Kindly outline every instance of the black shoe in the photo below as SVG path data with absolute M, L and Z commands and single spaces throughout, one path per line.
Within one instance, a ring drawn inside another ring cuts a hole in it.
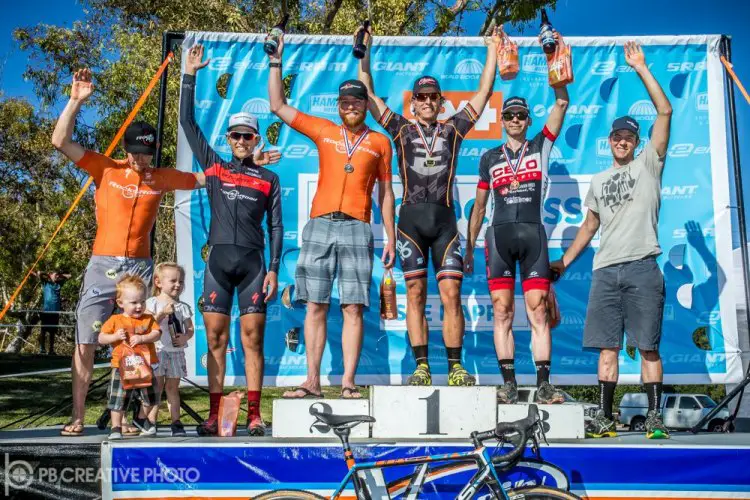
M 603 410 L 599 409 L 596 414 L 586 425 L 585 432 L 587 437 L 592 438 L 615 437 L 617 436 L 616 429 L 616 423 L 611 419 L 606 416 Z
M 96 425 L 99 430 L 104 430 L 106 429 L 111 417 L 110 411 L 109 409 L 105 409 L 96 422 Z
M 171 431 L 171 436 L 174 437 L 186 437 L 186 432 L 182 423 L 178 420 L 178 421 L 172 423 L 170 427 Z
M 497 403 L 502 404 L 514 404 L 518 403 L 518 394 L 517 387 L 516 383 L 512 382 L 506 382 L 497 389 L 496 398 L 497 396 Z
M 564 403 L 565 399 L 563 392 L 548 382 L 542 382 L 537 389 L 535 397 L 535 403 L 540 404 L 559 404 Z
M 147 419 L 145 418 L 134 418 L 136 417 L 132 418 L 132 424 L 141 431 L 141 433 L 147 432 L 149 423 Z

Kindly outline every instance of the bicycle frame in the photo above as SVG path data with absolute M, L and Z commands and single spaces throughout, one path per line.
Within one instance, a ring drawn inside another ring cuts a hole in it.
M 353 481 L 357 498 L 364 499 L 371 498 L 367 487 L 359 476 L 357 472 L 408 465 L 423 465 L 419 470 L 404 478 L 411 478 L 405 494 L 406 500 L 416 500 L 427 477 L 427 464 L 435 462 L 476 462 L 478 470 L 461 491 L 455 499 L 460 500 L 470 499 L 486 483 L 496 499 L 509 499 L 504 491 L 488 451 L 484 446 L 469 452 L 465 452 L 386 460 L 362 463 L 356 463 L 347 442 L 345 442 L 345 456 L 349 470 L 330 499 L 337 500 L 349 482 Z M 495 481 L 487 481 L 489 475 Z

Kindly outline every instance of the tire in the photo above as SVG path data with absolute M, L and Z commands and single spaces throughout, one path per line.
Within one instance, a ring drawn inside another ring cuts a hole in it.
M 251 500 L 324 500 L 324 497 L 304 491 L 298 490 L 278 490 L 265 493 L 255 497 Z
M 579 500 L 581 498 L 569 492 L 553 488 L 542 486 L 531 486 L 517 489 L 509 490 L 506 493 L 510 500 Z
M 709 432 L 723 433 L 724 431 L 724 420 L 720 419 L 715 419 L 710 422 L 707 428 Z
M 634 417 L 631 421 L 629 427 L 630 431 L 641 432 L 646 432 L 645 423 L 645 418 L 640 416 L 638 417 Z

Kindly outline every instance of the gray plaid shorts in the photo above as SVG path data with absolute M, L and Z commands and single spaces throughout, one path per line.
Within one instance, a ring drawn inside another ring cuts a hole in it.
M 158 352 L 159 364 L 154 370 L 154 376 L 170 378 L 178 378 L 187 377 L 186 358 L 184 350 L 172 351 L 162 350 Z
M 334 279 L 338 279 L 338 288 L 341 305 L 352 304 L 361 304 L 369 308 L 370 286 L 373 266 L 374 244 L 370 224 L 359 220 L 331 220 L 318 217 L 310 220 L 305 226 L 302 233 L 302 245 L 297 263 L 295 279 L 296 297 L 298 301 L 329 304 Z
M 153 385 L 145 388 L 127 390 L 123 390 L 119 371 L 116 367 L 112 369 L 110 384 L 108 394 L 108 403 L 107 408 L 116 411 L 124 411 L 126 407 L 128 396 L 137 396 L 141 401 L 144 406 L 153 406 L 156 402 L 156 398 Z

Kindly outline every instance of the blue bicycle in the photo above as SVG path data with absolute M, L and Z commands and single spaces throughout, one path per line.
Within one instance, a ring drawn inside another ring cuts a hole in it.
M 551 499 L 572 500 L 580 498 L 562 488 L 535 485 L 516 488 L 506 488 L 501 480 L 500 474 L 523 466 L 524 462 L 534 468 L 545 468 L 564 478 L 564 473 L 553 465 L 541 460 L 521 461 L 527 442 L 531 441 L 533 450 L 539 457 L 539 437 L 544 438 L 543 430 L 536 405 L 530 405 L 528 416 L 518 421 L 498 423 L 495 429 L 484 432 L 474 432 L 470 435 L 474 450 L 466 452 L 405 458 L 362 463 L 356 461 L 349 443 L 350 432 L 357 424 L 374 422 L 374 417 L 363 415 L 346 416 L 320 412 L 313 404 L 309 411 L 316 419 L 316 423 L 330 427 L 341 441 L 348 471 L 336 490 L 328 499 L 338 500 L 351 481 L 358 500 L 388 500 L 396 497 L 411 500 L 420 498 L 425 484 L 437 478 L 476 468 L 476 472 L 456 496 L 456 500 L 468 500 L 487 488 L 492 499 L 533 500 Z M 310 492 L 298 490 L 277 490 L 257 496 L 254 500 L 318 500 L 326 498 Z M 384 468 L 414 465 L 415 469 L 412 473 L 386 483 L 381 472 Z M 506 453 L 493 457 L 484 445 L 487 440 L 497 440 L 500 446 L 509 442 L 513 447 Z M 562 481 L 567 488 L 567 477 Z

